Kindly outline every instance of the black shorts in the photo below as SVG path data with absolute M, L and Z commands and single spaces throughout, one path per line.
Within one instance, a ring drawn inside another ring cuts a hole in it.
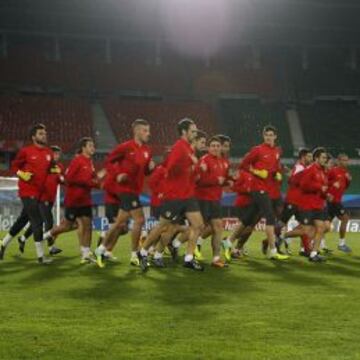
M 122 193 L 118 195 L 118 200 L 119 198 L 120 202 L 119 208 L 126 212 L 132 211 L 142 207 L 140 200 L 138 195 L 129 193 Z
M 198 200 L 200 211 L 204 220 L 204 222 L 208 223 L 210 221 L 214 219 L 221 219 L 221 206 L 219 201 Z
M 309 211 L 299 210 L 298 213 L 297 219 L 301 225 L 313 225 L 315 220 L 325 221 L 328 220 L 328 215 L 326 210 L 315 210 Z
M 119 209 L 119 204 L 113 204 L 107 203 L 109 204 L 105 204 L 105 215 L 111 225 L 112 224 L 116 221 L 115 220 L 117 217 Z
M 161 212 L 161 206 L 151 206 L 151 216 L 157 220 L 161 219 L 160 218 Z
M 82 207 L 66 207 L 65 210 L 65 219 L 69 220 L 69 221 L 73 222 L 79 217 L 87 217 L 92 218 L 92 207 L 90 206 L 86 206 Z
M 281 221 L 285 224 L 289 223 L 288 222 L 294 215 L 297 220 L 298 214 L 298 210 L 296 206 L 288 203 L 285 203 L 281 218 Z
M 185 214 L 189 212 L 200 212 L 199 203 L 195 198 L 193 198 L 182 200 L 165 200 L 161 208 L 161 217 L 176 223 L 182 222 L 185 218 Z
M 256 192 L 251 192 L 250 194 L 253 202 L 257 208 L 259 212 L 261 217 L 265 218 L 266 220 L 267 225 L 275 225 L 276 220 L 272 202 L 268 194 L 264 191 L 258 191 Z
M 274 199 L 271 200 L 273 209 L 276 215 L 278 216 L 282 213 L 284 205 L 284 203 L 281 197 L 280 198 Z
M 330 203 L 330 202 L 327 204 L 328 218 L 330 221 L 332 220 L 336 217 L 339 219 L 346 214 L 347 214 L 347 212 L 342 203 Z
M 255 204 L 256 203 L 252 203 L 244 207 L 236 207 L 236 212 L 238 217 L 241 222 L 245 227 L 250 226 L 254 226 L 257 224 L 261 217 L 259 211 L 259 210 Z

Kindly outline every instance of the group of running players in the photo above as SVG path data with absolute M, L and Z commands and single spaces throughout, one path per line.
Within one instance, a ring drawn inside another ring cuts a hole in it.
M 301 149 L 296 163 L 291 171 L 281 164 L 281 148 L 277 146 L 277 129 L 270 125 L 265 127 L 262 132 L 263 142 L 252 148 L 243 158 L 235 171 L 231 171 L 229 156 L 231 145 L 230 137 L 223 135 L 208 136 L 200 131 L 193 120 L 186 118 L 178 122 L 177 129 L 179 138 L 160 162 L 156 166 L 148 143 L 150 139 L 150 125 L 146 120 L 138 119 L 132 123 L 133 138 L 117 146 L 106 158 L 104 168 L 96 173 L 92 160 L 95 150 L 93 138 L 85 137 L 79 141 L 78 152 L 65 171 L 60 161 L 61 150 L 58 146 L 48 147 L 46 127 L 42 124 L 35 124 L 30 133 L 32 144 L 21 149 L 12 163 L 12 169 L 18 178 L 19 195 L 23 206 L 22 212 L 0 243 L 0 260 L 4 258 L 5 252 L 12 239 L 25 229 L 25 234 L 18 237 L 19 250 L 23 253 L 27 239 L 33 234 L 39 264 L 48 264 L 52 259 L 45 256 L 44 239 L 48 242 L 50 256 L 62 252 L 54 243 L 60 234 L 76 230 L 79 238 L 82 264 L 94 262 L 102 269 L 108 260 L 116 260 L 112 252 L 119 238 L 129 232 L 131 236 L 131 265 L 140 266 L 142 271 L 147 271 L 150 265 L 162 268 L 166 266 L 162 255 L 167 248 L 176 262 L 181 245 L 186 243 L 183 267 L 199 271 L 204 270 L 201 248 L 204 241 L 210 237 L 213 256 L 211 266 L 224 269 L 231 261 L 247 254 L 245 245 L 259 221 L 264 218 L 266 239 L 262 243 L 262 250 L 268 259 L 280 261 L 287 260 L 291 254 L 289 246 L 290 238 L 301 237 L 301 254 L 313 262 L 324 262 L 328 251 L 324 238 L 335 216 L 341 221 L 338 250 L 348 253 L 352 252 L 344 240 L 349 216 L 342 204 L 342 197 L 352 179 L 347 167 L 349 160 L 347 154 L 339 154 L 335 165 L 325 148 L 319 147 L 313 150 Z M 95 251 L 91 252 L 92 232 L 92 189 L 104 189 L 106 215 L 110 224 L 109 230 L 100 237 Z M 223 238 L 224 229 L 221 201 L 224 190 L 236 192 L 235 208 L 239 222 L 227 238 Z M 151 213 L 158 221 L 148 234 L 143 234 L 145 219 L 140 197 L 147 175 L 151 196 Z M 53 225 L 52 209 L 59 184 L 65 185 L 64 218 L 58 226 Z M 281 186 L 285 176 L 289 177 L 286 198 L 282 201 Z M 299 224 L 288 232 L 287 223 L 295 217 Z

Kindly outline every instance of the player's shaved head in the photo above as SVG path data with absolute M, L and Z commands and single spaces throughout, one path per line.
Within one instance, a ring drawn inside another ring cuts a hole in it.
M 137 119 L 132 123 L 132 127 L 135 141 L 142 144 L 148 143 L 150 139 L 150 125 L 148 121 L 144 119 Z

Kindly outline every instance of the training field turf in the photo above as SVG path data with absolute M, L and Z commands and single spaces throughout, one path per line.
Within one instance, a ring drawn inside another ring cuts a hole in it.
M 233 263 L 228 269 L 223 270 L 207 267 L 204 273 L 197 273 L 177 265 L 162 270 L 152 269 L 144 276 L 139 269 L 128 266 L 129 239 L 124 237 L 116 250 L 122 264 L 110 264 L 104 269 L 99 269 L 94 265 L 79 265 L 77 241 L 74 234 L 59 238 L 58 245 L 65 250 L 51 266 L 40 266 L 33 260 L 35 253 L 31 240 L 22 259 L 17 256 L 17 241 L 12 243 L 0 268 L 0 359 L 168 359 L 229 359 L 233 360 L 244 359 L 325 359 L 360 359 L 360 235 L 349 235 L 348 244 L 355 250 L 352 257 L 335 252 L 327 264 L 313 264 L 297 255 L 286 263 L 276 263 L 264 259 L 259 250 L 261 234 L 256 234 L 251 240 L 250 257 Z M 335 242 L 329 235 L 328 246 L 335 249 Z M 203 249 L 208 260 L 210 254 L 208 245 Z M 293 249 L 297 250 L 299 242 L 295 239 Z

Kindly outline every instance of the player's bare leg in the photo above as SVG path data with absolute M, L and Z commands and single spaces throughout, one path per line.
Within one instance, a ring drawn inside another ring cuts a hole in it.
M 323 261 L 326 259 L 320 256 L 319 256 L 321 241 L 324 235 L 325 229 L 325 225 L 324 221 L 318 220 L 314 220 L 315 235 L 314 235 L 312 252 L 311 250 L 309 261 Z
M 346 212 L 345 214 L 339 217 L 340 222 L 341 220 L 339 231 L 339 239 L 338 250 L 342 251 L 346 253 L 351 253 L 352 251 L 350 247 L 346 244 L 346 236 L 347 228 L 350 218 L 349 220 L 349 216 Z
M 223 226 L 222 219 L 213 219 L 212 221 L 211 219 L 212 234 L 213 232 L 211 245 L 212 245 L 213 256 L 212 265 L 215 267 L 223 268 L 227 265 L 222 261 L 221 260 L 220 255 L 221 249 L 221 245 L 223 230 Z

